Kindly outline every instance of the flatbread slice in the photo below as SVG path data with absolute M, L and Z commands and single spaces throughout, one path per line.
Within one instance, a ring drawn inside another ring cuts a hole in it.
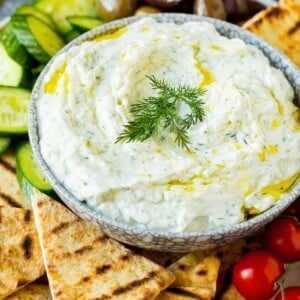
M 43 257 L 46 268 L 53 299 L 65 300 L 112 299 L 124 300 L 155 299 L 160 292 L 173 282 L 174 274 L 142 256 L 136 255 L 119 243 L 109 238 L 100 230 L 93 227 L 86 222 L 82 220 L 61 204 L 38 192 L 34 192 L 32 200 L 36 223 L 41 244 Z
M 210 300 L 214 299 L 213 295 L 213 291 L 211 289 L 199 288 L 168 288 L 167 290 L 162 292 L 157 298 L 156 300 Z
M 231 284 L 225 292 L 221 295 L 220 300 L 245 300 L 245 298 L 240 295 L 234 286 L 232 282 Z
M 0 207 L 0 291 L 0 299 L 12 293 L 42 276 L 45 272 L 37 233 L 35 227 L 34 222 L 33 211 L 10 207 Z
M 249 30 L 264 39 L 284 53 L 286 55 L 300 68 L 300 4 L 290 4 L 288 5 L 281 3 L 280 4 L 272 6 L 260 12 L 244 24 L 243 27 Z
M 17 180 L 16 171 L 16 163 L 14 151 L 10 150 L 0 156 L 0 206 L 9 206 L 19 208 L 31 209 L 31 203 L 22 193 Z
M 280 3 L 282 3 L 287 5 L 300 4 L 300 0 L 280 0 Z
M 52 300 L 50 290 L 48 285 L 42 284 L 32 283 L 13 294 L 4 299 L 7 300 Z
M 202 288 L 207 289 L 212 291 L 212 295 L 214 296 L 216 291 L 216 284 L 221 261 L 216 253 L 210 253 L 206 251 L 197 251 L 188 254 L 184 256 L 176 262 L 168 267 L 169 270 L 172 271 L 176 278 L 176 279 L 171 286 L 173 287 L 186 288 Z

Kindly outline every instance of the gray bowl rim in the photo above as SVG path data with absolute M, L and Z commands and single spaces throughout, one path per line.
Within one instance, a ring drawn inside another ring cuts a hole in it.
M 217 235 L 229 235 L 243 231 L 249 227 L 249 231 L 255 225 L 259 223 L 265 224 L 266 218 L 270 221 L 276 217 L 286 209 L 300 194 L 300 178 L 298 178 L 287 194 L 283 195 L 279 202 L 267 210 L 249 219 L 238 224 L 216 228 L 211 230 L 184 232 L 161 231 L 145 228 L 146 227 L 132 225 L 117 221 L 99 212 L 94 210 L 79 200 L 66 189 L 55 176 L 43 158 L 39 146 L 39 138 L 37 117 L 36 102 L 39 96 L 39 91 L 45 75 L 47 73 L 56 57 L 71 48 L 93 38 L 92 37 L 99 36 L 112 30 L 116 30 L 140 19 L 146 17 L 150 17 L 160 22 L 174 22 L 179 24 L 187 22 L 207 22 L 212 24 L 216 27 L 218 31 L 222 28 L 226 28 L 234 34 L 230 38 L 239 37 L 240 32 L 247 38 L 246 43 L 256 46 L 266 54 L 266 51 L 275 53 L 280 62 L 292 70 L 292 74 L 284 74 L 289 80 L 291 75 L 294 79 L 300 77 L 300 70 L 283 54 L 265 41 L 248 31 L 236 25 L 223 21 L 207 17 L 180 13 L 160 13 L 146 16 L 137 16 L 120 19 L 100 26 L 85 33 L 63 47 L 48 63 L 44 68 L 37 80 L 34 86 L 29 106 L 28 119 L 28 126 L 29 138 L 33 151 L 34 158 L 42 172 L 53 188 L 57 192 L 61 199 L 69 208 L 78 207 L 80 211 L 88 211 L 90 215 L 98 221 L 108 227 L 112 227 L 116 230 L 124 231 L 136 236 L 148 234 L 155 238 L 175 238 L 186 239 L 203 237 L 211 237 Z M 300 81 L 298 86 L 294 87 L 296 98 L 296 102 L 300 100 Z

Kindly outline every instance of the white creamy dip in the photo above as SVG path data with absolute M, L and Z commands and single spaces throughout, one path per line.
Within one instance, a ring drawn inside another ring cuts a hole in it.
M 257 49 L 237 39 L 229 39 L 218 34 L 214 27 L 208 23 L 192 22 L 181 25 L 157 22 L 150 18 L 145 18 L 116 32 L 72 48 L 58 57 L 45 77 L 40 98 L 37 102 L 41 152 L 45 160 L 54 173 L 79 201 L 85 200 L 89 206 L 117 220 L 158 230 L 177 231 L 193 231 L 238 223 L 245 219 L 247 213 L 258 213 L 271 207 L 293 183 L 299 174 L 300 166 L 300 150 L 299 112 L 292 101 L 294 96 L 292 88 L 281 72 L 270 66 L 268 59 Z M 164 141 L 149 140 L 132 143 L 115 143 L 125 124 L 133 119 L 129 109 L 132 104 L 156 93 L 151 87 L 147 77 L 150 73 L 174 86 L 181 84 L 205 88 L 204 102 L 205 116 L 203 122 L 199 122 L 188 130 L 190 141 L 190 151 L 174 144 L 174 134 L 164 134 Z

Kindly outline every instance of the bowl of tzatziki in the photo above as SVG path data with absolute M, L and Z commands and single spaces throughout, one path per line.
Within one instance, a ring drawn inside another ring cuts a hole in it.
M 35 84 L 29 108 L 29 135 L 35 158 L 43 173 L 63 202 L 78 215 L 102 229 L 110 236 L 124 243 L 157 250 L 186 251 L 211 248 L 255 232 L 276 217 L 300 195 L 300 121 L 299 113 L 300 91 L 300 71 L 284 55 L 252 34 L 234 25 L 214 19 L 182 14 L 158 14 L 150 17 L 132 17 L 105 24 L 81 36 L 66 46 L 48 63 Z

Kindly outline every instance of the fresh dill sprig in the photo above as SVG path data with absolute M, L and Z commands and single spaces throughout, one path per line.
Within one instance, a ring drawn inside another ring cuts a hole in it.
M 205 91 L 197 88 L 193 88 L 187 85 L 171 86 L 164 80 L 158 80 L 152 75 L 147 75 L 153 89 L 158 91 L 158 96 L 145 98 L 143 100 L 132 105 L 130 111 L 133 117 L 132 121 L 125 125 L 123 130 L 118 137 L 116 142 L 124 141 L 125 142 L 142 142 L 152 137 L 153 139 L 158 140 L 160 136 L 161 131 L 166 130 L 175 134 L 175 143 L 180 147 L 188 149 L 189 141 L 187 130 L 198 122 L 202 121 L 205 114 L 203 107 L 203 103 L 202 98 L 205 92 Z M 178 107 L 182 101 L 189 107 L 189 113 L 182 116 L 180 115 Z

